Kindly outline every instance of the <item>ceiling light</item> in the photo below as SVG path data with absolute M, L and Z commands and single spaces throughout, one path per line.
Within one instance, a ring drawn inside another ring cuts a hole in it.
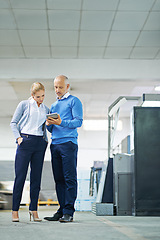
M 154 90 L 156 91 L 160 91 L 160 86 L 155 86 Z

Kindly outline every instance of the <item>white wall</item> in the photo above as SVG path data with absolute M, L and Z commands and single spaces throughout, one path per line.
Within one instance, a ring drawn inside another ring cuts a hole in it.
M 0 121 L 0 159 L 1 161 L 8 160 L 12 160 L 14 159 L 15 151 L 15 141 L 12 132 L 10 128 L 10 124 L 11 118 L 1 118 Z
M 79 134 L 78 142 L 79 144 L 78 159 L 78 168 L 90 169 L 93 165 L 94 160 L 95 161 L 103 161 L 107 160 L 108 154 L 108 132 L 106 131 L 84 131 L 83 126 L 78 130 Z M 11 118 L 1 118 L 0 121 L 0 160 L 2 161 L 6 160 L 5 161 L 9 160 L 14 161 L 14 159 L 16 148 L 15 140 L 12 132 L 10 128 L 10 124 Z M 129 134 L 130 130 L 130 120 L 126 118 L 125 117 L 122 121 L 124 127 L 122 131 L 117 133 L 115 137 L 115 145 L 119 144 L 123 138 L 124 138 Z M 45 159 L 46 161 L 50 161 L 50 155 L 49 144 L 46 152 Z M 48 136 L 50 139 L 50 135 L 48 132 Z
M 78 163 L 78 167 L 87 169 L 93 166 L 93 162 L 96 161 L 103 161 L 107 159 L 107 147 L 108 149 L 107 142 L 108 142 L 107 137 L 108 139 L 107 132 L 105 131 L 83 131 L 83 125 L 81 129 L 79 129 L 79 144 Z

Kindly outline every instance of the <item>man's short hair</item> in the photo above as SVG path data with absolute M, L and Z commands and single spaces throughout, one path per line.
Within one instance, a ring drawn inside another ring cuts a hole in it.
M 56 76 L 54 79 L 54 80 L 59 77 L 63 77 L 65 79 L 65 83 L 66 85 L 69 84 L 69 80 L 67 76 L 63 75 L 58 75 L 60 76 Z

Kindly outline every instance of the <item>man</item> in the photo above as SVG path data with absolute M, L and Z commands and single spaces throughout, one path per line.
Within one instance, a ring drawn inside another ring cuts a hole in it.
M 47 128 L 52 134 L 51 138 L 52 140 L 50 148 L 51 152 L 52 168 L 56 186 L 56 190 L 57 196 L 60 206 L 57 212 L 51 217 L 45 217 L 44 219 L 49 221 L 72 222 L 73 220 L 73 215 L 75 210 L 74 205 L 77 195 L 77 153 L 78 149 L 77 140 L 78 135 L 77 130 L 78 127 L 81 127 L 83 119 L 82 103 L 77 97 L 70 95 L 69 90 L 70 85 L 67 76 L 59 75 L 54 80 L 54 86 L 55 92 L 57 96 L 57 101 L 51 105 L 50 113 L 58 113 L 58 119 L 48 118 L 47 123 Z

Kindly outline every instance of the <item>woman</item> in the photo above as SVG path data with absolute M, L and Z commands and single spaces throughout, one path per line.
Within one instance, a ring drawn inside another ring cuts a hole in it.
M 49 113 L 49 108 L 44 105 L 43 102 L 45 95 L 45 88 L 41 83 L 37 82 L 32 84 L 31 91 L 31 97 L 27 100 L 21 101 L 17 107 L 10 124 L 15 137 L 18 144 L 15 159 L 15 178 L 13 192 L 12 218 L 12 222 L 19 222 L 18 212 L 21 200 L 24 185 L 28 169 L 29 164 L 30 162 L 30 203 L 29 207 L 30 221 L 32 216 L 34 221 L 42 221 L 38 216 L 37 210 L 37 206 L 40 188 L 41 180 L 42 169 L 44 160 L 44 157 L 47 145 L 47 137 L 45 124 L 46 118 L 46 114 Z

